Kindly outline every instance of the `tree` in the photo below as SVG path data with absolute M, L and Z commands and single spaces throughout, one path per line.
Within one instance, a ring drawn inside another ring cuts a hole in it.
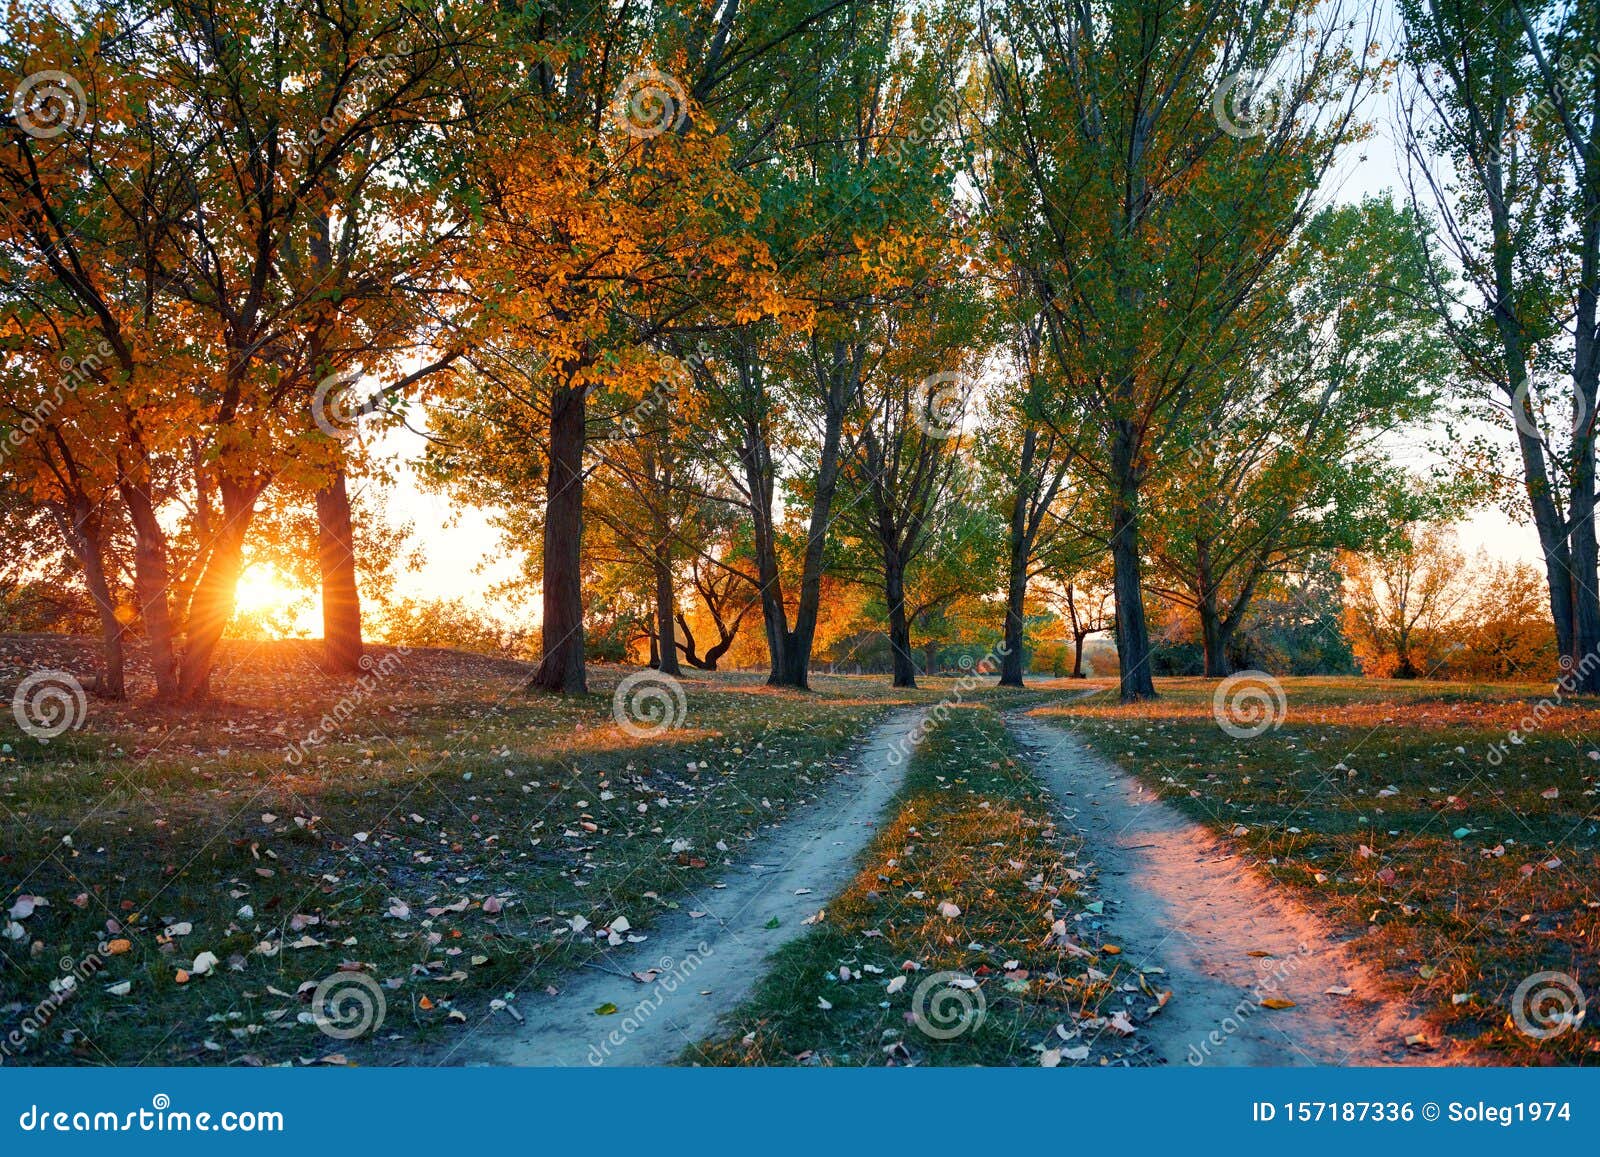
M 1509 409 L 1520 458 L 1523 493 L 1539 536 L 1559 651 L 1572 664 L 1578 690 L 1600 693 L 1600 669 L 1583 659 L 1600 649 L 1600 624 L 1595 517 L 1595 425 L 1600 373 L 1600 72 L 1592 58 L 1600 21 L 1594 5 L 1531 1 L 1497 7 L 1474 0 L 1402 0 L 1409 81 L 1403 117 L 1412 200 L 1434 214 L 1437 238 L 1464 280 L 1466 291 L 1438 279 L 1433 302 L 1475 385 Z
M 531 457 L 542 466 L 542 656 L 528 689 L 563 694 L 586 690 L 582 551 L 589 398 L 599 392 L 638 402 L 675 369 L 650 343 L 692 316 L 724 306 L 730 315 L 759 318 L 772 302 L 773 286 L 760 242 L 731 234 L 729 221 L 751 213 L 751 196 L 729 167 L 730 144 L 712 119 L 711 98 L 742 67 L 752 11 L 731 0 L 715 4 L 615 9 L 581 0 L 511 15 L 501 30 L 508 51 L 494 83 L 486 84 L 472 140 L 478 179 L 464 210 L 481 216 L 482 238 L 464 271 L 482 305 L 472 343 L 495 356 L 474 356 L 474 373 L 457 384 L 507 391 L 511 408 L 538 419 L 543 428 L 512 449 L 518 475 Z M 508 448 L 499 434 L 488 444 L 463 441 L 459 449 L 481 448 L 472 469 L 497 470 L 486 454 Z M 480 414 L 489 408 L 468 394 Z
M 1477 679 L 1506 680 L 1556 677 L 1559 657 L 1548 613 L 1547 591 L 1539 568 L 1527 563 L 1498 560 L 1491 563 L 1480 556 L 1472 572 L 1472 592 L 1461 609 L 1457 629 L 1459 649 L 1450 656 L 1447 667 L 1452 676 Z
M 1091 570 L 1071 574 L 1060 587 L 1045 587 L 1044 599 L 1065 626 L 1074 648 L 1070 673 L 1073 678 L 1086 678 L 1083 663 L 1086 641 L 1090 636 L 1111 630 L 1115 621 L 1112 590 L 1108 575 Z
M 995 492 L 1004 496 L 1006 527 L 1006 601 L 1000 667 L 1000 686 L 1023 687 L 1027 589 L 1039 571 L 1039 556 L 1051 553 L 1057 539 L 1073 533 L 1057 508 L 1073 460 L 1069 432 L 1045 417 L 1055 389 L 1043 350 L 1045 322 L 1024 298 L 1019 276 L 1013 275 L 1006 287 L 1014 317 L 1009 338 L 1012 374 L 990 401 L 987 428 L 991 432 L 978 451 L 988 477 L 995 479 Z
M 927 48 L 934 30 L 921 12 L 902 36 L 906 6 L 893 3 L 827 9 L 826 31 L 807 43 L 812 53 L 761 108 L 748 139 L 750 179 L 759 190 L 762 211 L 753 224 L 784 273 L 784 292 L 791 302 L 782 322 L 748 320 L 734 325 L 693 368 L 707 401 L 701 435 L 713 447 L 753 524 L 753 552 L 773 685 L 806 688 L 819 624 L 840 483 L 860 446 L 868 401 L 867 382 L 885 352 L 884 329 L 895 309 L 913 297 L 956 232 L 951 217 L 953 170 L 943 159 L 952 142 L 919 127 L 944 94 L 939 54 Z
M 1439 525 L 1410 527 L 1405 540 L 1397 547 L 1367 554 L 1343 553 L 1338 560 L 1346 581 L 1345 630 L 1365 676 L 1407 679 L 1433 676 L 1449 656 L 1449 624 L 1466 597 L 1468 588 L 1462 559 L 1451 532 Z
M 907 598 L 911 570 L 939 540 L 940 523 L 957 519 L 971 473 L 963 469 L 963 424 L 971 392 L 980 316 L 976 300 L 956 283 L 962 248 L 957 243 L 943 260 L 947 267 L 924 270 L 908 300 L 886 301 L 881 322 L 881 349 L 862 377 L 867 400 L 857 454 L 846 466 L 843 526 L 875 544 L 887 620 L 895 688 L 916 687 L 911 634 L 912 619 L 918 608 Z
M 109 465 L 135 537 L 137 602 L 151 647 L 159 697 L 192 700 L 206 695 L 215 648 L 229 619 L 247 534 L 262 495 L 282 473 L 317 473 L 326 463 L 310 412 L 322 363 L 320 346 L 333 331 L 361 333 L 388 304 L 388 284 L 342 267 L 338 286 L 319 282 L 333 267 L 313 259 L 309 276 L 300 255 L 349 257 L 360 225 L 381 214 L 384 237 L 410 237 L 416 218 L 432 212 L 426 190 L 389 181 L 378 209 L 367 210 L 400 152 L 415 145 L 456 101 L 462 83 L 449 8 L 420 15 L 396 0 L 355 7 L 290 2 L 262 13 L 182 0 L 153 8 L 51 10 L 24 22 L 7 48 L 7 71 L 29 72 L 37 55 L 75 61 L 93 95 L 71 127 L 39 130 L 37 106 L 22 107 L 6 125 L 7 147 L 0 177 L 16 207 L 5 227 L 30 283 L 7 308 L 16 327 L 39 334 L 41 302 L 58 302 L 73 328 L 50 340 L 105 349 L 92 373 L 107 420 L 94 427 L 94 457 Z M 176 581 L 164 509 L 182 496 L 196 551 L 192 585 Z M 181 656 L 174 641 L 180 620 L 185 630 Z
M 1115 577 L 1121 690 L 1124 701 L 1154 696 L 1143 599 L 1141 503 L 1154 461 L 1171 429 L 1226 385 L 1238 348 L 1258 333 L 1271 304 L 1260 284 L 1307 218 L 1321 178 L 1340 147 L 1360 135 L 1352 113 L 1366 87 L 1365 45 L 1337 10 L 1313 9 L 1295 2 L 1173 4 L 1170 0 L 1101 0 L 1097 2 L 979 0 L 977 20 L 989 91 L 982 184 L 997 243 L 996 259 L 1014 269 L 1036 299 L 1059 386 L 1048 418 L 1071 431 L 1076 462 L 1102 493 Z
M 1268 577 L 1300 569 L 1310 558 L 1338 549 L 1357 551 L 1380 546 L 1402 525 L 1436 513 L 1432 494 L 1388 460 L 1385 441 L 1430 419 L 1451 366 L 1426 301 L 1430 260 L 1411 217 L 1382 198 L 1317 213 L 1263 283 L 1279 304 L 1259 340 L 1241 350 L 1233 385 L 1171 436 L 1167 445 L 1175 460 L 1154 473 L 1152 484 L 1163 517 L 1150 530 L 1151 587 L 1199 617 L 1207 676 L 1229 674 L 1231 641 L 1246 619 L 1253 598 Z

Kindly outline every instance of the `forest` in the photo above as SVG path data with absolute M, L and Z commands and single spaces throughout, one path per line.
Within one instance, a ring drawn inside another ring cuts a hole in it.
M 1595 524 L 1600 341 L 1600 5 L 1574 0 L 923 0 L 5 0 L 0 121 L 0 683 L 15 693 L 0 745 L 0 1047 L 50 1063 L 396 1063 L 1027 1064 L 1279 1063 L 1267 1029 L 1203 1033 L 1229 1016 L 1218 969 L 1317 1063 L 1585 1063 L 1598 1048 L 1580 1029 L 1596 934 L 1593 713 L 1600 690 L 1600 545 Z M 674 1030 L 593 1028 L 693 958 L 710 1000 Z M 943 1036 L 919 1021 L 925 968 L 968 1013 Z M 363 984 L 364 1026 L 342 1037 L 323 997 L 332 981 Z M 1229 964 L 1205 956 L 1172 922 L 1205 910 Z M 1298 957 L 1281 996 L 1236 970 Z M 689 923 L 738 900 L 734 940 Z M 806 886 L 756 884 L 764 856 Z
M 208 4 L 12 7 L 5 69 L 21 77 L 4 153 L 4 603 L 16 629 L 79 629 L 102 636 L 97 694 L 126 695 L 126 642 L 141 640 L 159 699 L 203 699 L 244 567 L 274 567 L 319 596 L 327 668 L 353 672 L 406 547 L 380 496 L 402 467 L 460 505 L 487 509 L 525 573 L 518 630 L 474 629 L 469 607 L 398 606 L 375 630 L 398 641 L 452 620 L 538 658 L 530 689 L 581 693 L 588 660 L 640 657 L 671 675 L 733 658 L 801 688 L 818 658 L 892 672 L 894 685 L 989 654 L 1011 685 L 1042 649 L 1041 670 L 1081 674 L 1084 638 L 1113 639 L 1123 699 L 1153 695 L 1153 674 L 1274 665 L 1288 673 L 1440 669 L 1545 678 L 1600 645 L 1593 538 L 1596 257 L 1592 11 L 1556 5 L 1480 19 L 1476 4 L 1401 5 L 1403 35 L 1352 3 L 728 3 L 709 5 L 275 4 L 269 14 Z M 1426 576 L 1450 573 L 1449 521 L 1497 506 L 1536 526 L 1543 563 L 1480 561 L 1479 587 L 1515 590 L 1509 606 L 1467 608 Z M 1380 131 L 1403 144 L 1398 189 L 1343 197 L 1340 168 L 1380 147 Z M 400 462 L 382 435 L 393 426 L 419 431 L 420 454 Z

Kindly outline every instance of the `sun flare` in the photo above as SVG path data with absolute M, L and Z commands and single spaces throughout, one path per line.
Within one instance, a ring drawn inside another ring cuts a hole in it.
M 246 569 L 236 586 L 234 622 L 229 630 L 237 637 L 277 638 L 306 637 L 318 633 L 319 600 L 314 592 L 295 585 L 273 567 L 260 566 Z

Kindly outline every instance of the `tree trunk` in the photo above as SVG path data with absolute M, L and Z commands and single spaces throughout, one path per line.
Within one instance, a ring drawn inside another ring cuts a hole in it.
M 678 676 L 682 674 L 675 637 L 675 603 L 670 548 L 670 544 L 664 541 L 658 546 L 656 558 L 653 565 L 655 581 L 657 636 L 660 641 L 658 669 L 664 674 Z
M 345 475 L 342 467 L 315 496 L 318 525 L 324 640 L 324 666 L 331 673 L 346 674 L 360 672 L 363 648 L 361 610 L 355 563 L 353 522 Z
M 885 552 L 885 588 L 888 611 L 889 633 L 893 662 L 893 687 L 912 689 L 916 687 L 916 667 L 912 657 L 909 620 L 905 609 L 903 561 L 892 552 Z
M 1008 582 L 1007 604 L 1004 631 L 1004 650 L 1001 656 L 999 685 L 1019 688 L 1023 687 L 1025 604 L 1027 582 L 1025 554 L 1020 560 L 1014 552 Z
M 1567 675 L 1569 688 L 1576 693 L 1600 694 L 1600 594 L 1596 591 L 1600 577 L 1600 546 L 1596 535 L 1595 454 L 1592 412 L 1582 428 L 1574 431 L 1574 465 L 1569 516 L 1572 529 L 1570 537 L 1570 557 L 1572 570 L 1573 638 Z M 1574 402 L 1581 409 L 1594 404 L 1580 394 Z M 1575 384 L 1576 391 L 1584 389 L 1581 380 Z
M 1582 195 L 1577 219 L 1578 281 L 1573 319 L 1574 461 L 1570 510 L 1575 614 L 1573 655 L 1567 674 L 1569 687 L 1579 693 L 1600 694 L 1600 551 L 1595 523 L 1596 503 L 1596 409 L 1600 402 L 1600 128 L 1596 127 L 1595 105 L 1600 104 L 1600 78 L 1591 55 L 1588 59 L 1589 74 L 1577 83 L 1585 92 L 1576 102 L 1588 108 L 1591 120 L 1586 141 L 1580 128 L 1582 117 L 1567 119 L 1562 123 L 1580 161 L 1576 168 L 1576 184 Z M 1593 39 L 1600 26 L 1592 6 L 1580 10 L 1592 14 L 1579 35 L 1593 48 Z M 1546 84 L 1559 83 L 1554 75 L 1546 72 Z
M 101 629 L 102 659 L 94 690 L 98 695 L 111 700 L 126 699 L 124 632 L 125 626 L 119 617 L 106 575 L 104 558 L 105 544 L 105 527 L 92 502 L 84 495 L 74 496 L 70 509 L 52 503 L 51 508 L 74 555 L 82 568 L 86 587 L 95 606 Z
M 1229 634 L 1215 608 L 1203 605 L 1198 609 L 1201 622 L 1204 653 L 1204 673 L 1206 677 L 1225 677 L 1232 673 L 1226 650 Z
M 753 515 L 755 550 L 770 661 L 769 685 L 809 690 L 809 665 L 820 608 L 826 541 L 839 471 L 839 451 L 847 408 L 854 397 L 857 365 L 846 357 L 841 343 L 834 349 L 827 391 L 824 429 L 803 560 L 793 629 L 789 629 L 779 576 L 772 506 L 774 476 L 770 452 L 758 418 L 747 419 L 742 455 Z
M 225 479 L 219 483 L 223 509 L 222 525 L 218 529 L 207 561 L 191 600 L 183 655 L 179 669 L 178 698 L 188 702 L 203 700 L 209 693 L 209 680 L 220 640 L 234 613 L 236 589 L 242 566 L 244 542 L 261 489 L 258 485 L 242 485 Z
M 171 701 L 178 697 L 176 651 L 169 599 L 171 577 L 167 559 L 165 535 L 155 515 L 149 492 L 141 485 L 125 480 L 118 484 L 134 531 L 135 598 L 146 635 L 158 701 Z
M 1009 553 L 1007 599 L 1004 629 L 1004 650 L 1001 656 L 1000 686 L 1023 687 L 1023 648 L 1028 567 L 1032 547 L 1029 530 L 1027 485 L 1032 473 L 1032 463 L 1038 436 L 1031 425 L 1024 435 L 1021 469 L 1016 489 L 1013 494 L 1009 530 Z
M 1541 548 L 1558 651 L 1570 663 L 1576 659 L 1575 596 L 1573 586 L 1573 564 L 1570 539 L 1564 535 L 1548 477 L 1543 442 L 1519 424 L 1517 436 L 1523 464 L 1524 482 Z M 1521 364 L 1514 352 L 1508 352 L 1507 358 L 1513 367 L 1513 378 L 1520 372 L 1525 380 L 1526 371 L 1517 368 Z M 1532 429 L 1531 409 L 1524 421 Z M 1515 350 L 1514 341 L 1507 339 L 1508 349 Z M 1514 391 L 1512 405 L 1517 404 Z
M 1143 601 L 1140 551 L 1138 533 L 1139 495 L 1133 472 L 1132 452 L 1127 431 L 1119 431 L 1112 453 L 1112 476 L 1118 487 L 1113 500 L 1111 542 L 1119 659 L 1121 701 L 1125 703 L 1156 697 L 1150 663 L 1150 645 Z
M 1077 679 L 1086 677 L 1083 667 L 1083 659 L 1085 648 L 1086 635 L 1074 633 L 1074 659 L 1071 677 Z
M 789 636 L 781 573 L 777 560 L 776 531 L 772 510 L 774 479 L 770 450 L 758 416 L 746 416 L 740 453 L 752 515 L 752 536 L 764 630 L 769 656 L 769 685 L 781 685 L 787 665 L 786 654 Z
M 587 690 L 584 646 L 581 553 L 586 396 L 582 385 L 566 385 L 554 390 L 551 402 L 550 457 L 546 496 L 542 585 L 543 590 L 542 653 L 541 660 L 527 686 L 529 691 L 564 694 L 583 694 Z M 575 371 L 567 376 L 569 383 L 576 377 Z

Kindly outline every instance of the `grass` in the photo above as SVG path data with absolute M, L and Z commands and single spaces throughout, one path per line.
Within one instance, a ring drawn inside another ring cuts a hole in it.
M 1228 736 L 1213 715 L 1214 680 L 1158 680 L 1158 701 L 1123 707 L 1104 697 L 1046 708 L 1041 713 L 1070 719 L 1082 738 L 1141 777 L 1168 800 L 1228 838 L 1356 941 L 1354 947 L 1381 972 L 1393 995 L 1417 1003 L 1445 1036 L 1499 1063 L 1596 1063 L 1600 1050 L 1591 1025 L 1538 1039 L 1519 1031 L 1510 1011 L 1519 985 L 1541 973 L 1560 973 L 1596 998 L 1600 981 L 1600 903 L 1596 775 L 1600 770 L 1600 709 L 1593 703 L 1554 702 L 1547 687 L 1319 679 L 1282 679 L 1286 710 L 1276 727 L 1250 739 Z M 1548 976 L 1529 982 L 1533 990 L 1570 981 Z
M 6 887 L 0 909 L 35 910 L 0 923 L 0 1037 L 8 1063 L 159 1064 L 266 1064 L 334 1059 L 366 1064 L 443 1056 L 467 1025 L 511 1015 L 490 1003 L 553 984 L 597 952 L 595 931 L 625 915 L 637 936 L 714 857 L 818 792 L 864 729 L 895 701 L 884 680 L 819 679 L 815 694 L 771 692 L 749 675 L 685 680 L 686 712 L 677 727 L 641 739 L 616 725 L 610 692 L 621 672 L 596 669 L 593 695 L 569 701 L 524 696 L 521 666 L 457 653 L 416 651 L 384 664 L 369 688 L 317 673 L 312 646 L 287 643 L 229 649 L 212 704 L 195 713 L 90 700 L 86 726 L 44 743 L 0 722 L 0 867 Z M 346 1043 L 319 1032 L 309 1002 L 315 983 L 341 969 L 363 972 L 383 986 L 388 1015 L 379 1033 Z M 29 670 L 83 661 L 72 640 L 10 638 L 0 650 L 8 686 Z M 291 752 L 327 716 L 327 741 Z
M 555 986 L 598 953 L 596 932 L 625 916 L 637 936 L 712 862 L 820 791 L 866 729 L 891 706 L 949 696 L 949 681 L 898 694 L 881 679 L 818 678 L 813 694 L 774 692 L 747 674 L 688 679 L 675 727 L 639 736 L 617 725 L 611 693 L 623 672 L 596 668 L 593 695 L 569 701 L 523 696 L 521 665 L 450 652 L 378 653 L 381 674 L 363 684 L 320 675 L 310 644 L 230 647 L 209 706 L 193 712 L 90 700 L 85 726 L 42 743 L 0 720 L 0 1046 L 5 1063 L 174 1064 L 375 1063 L 441 1060 L 473 1025 L 511 1024 L 517 994 Z M 1213 681 L 1162 680 L 1158 702 L 1134 706 L 962 688 L 964 706 L 930 736 L 859 876 L 810 933 L 778 955 L 728 1036 L 706 1044 L 690 1059 L 740 1064 L 1037 1063 L 1041 1046 L 1063 1050 L 1063 1062 L 1137 1059 L 1133 1047 L 1094 1018 L 1149 1008 L 1148 979 L 1118 975 L 1075 859 L 993 709 L 1029 707 L 1070 720 L 1084 738 L 1228 838 L 1347 934 L 1397 997 L 1423 1005 L 1442 1034 L 1489 1058 L 1512 1063 L 1584 1063 L 1600 1057 L 1591 1027 L 1534 1040 L 1509 1016 L 1516 989 L 1537 973 L 1563 973 L 1592 996 L 1600 982 L 1596 777 L 1600 767 L 1600 707 L 1540 701 L 1544 688 L 1291 678 L 1280 723 L 1255 738 L 1230 737 L 1212 715 Z M 381 984 L 388 1012 L 380 1032 L 343 1042 L 318 1032 L 309 998 L 317 983 L 344 968 Z M 970 975 L 986 1003 L 984 1025 L 946 1040 L 929 1037 L 905 1019 L 919 981 L 941 970 Z M 82 640 L 0 637 L 0 685 L 42 668 L 84 669 Z M 1046 942 L 1055 918 L 1094 956 L 1080 958 Z M 921 966 L 895 994 L 886 990 L 907 960 Z
M 1056 830 L 1049 801 L 1028 773 L 996 710 L 978 704 L 951 712 L 918 749 L 888 820 L 865 854 L 860 872 L 810 932 L 773 955 L 769 972 L 733 1018 L 727 1034 L 686 1051 L 684 1062 L 726 1065 L 992 1065 L 1102 1063 L 1130 1056 L 1135 1047 L 1105 1025 L 1111 1010 L 1145 1012 L 1155 994 L 1147 979 L 1120 976 L 1111 948 L 1098 945 L 1101 921 L 1077 862 L 1077 844 Z M 1081 950 L 1069 951 L 1051 933 L 1058 920 Z M 959 987 L 929 980 L 939 973 L 956 974 Z

